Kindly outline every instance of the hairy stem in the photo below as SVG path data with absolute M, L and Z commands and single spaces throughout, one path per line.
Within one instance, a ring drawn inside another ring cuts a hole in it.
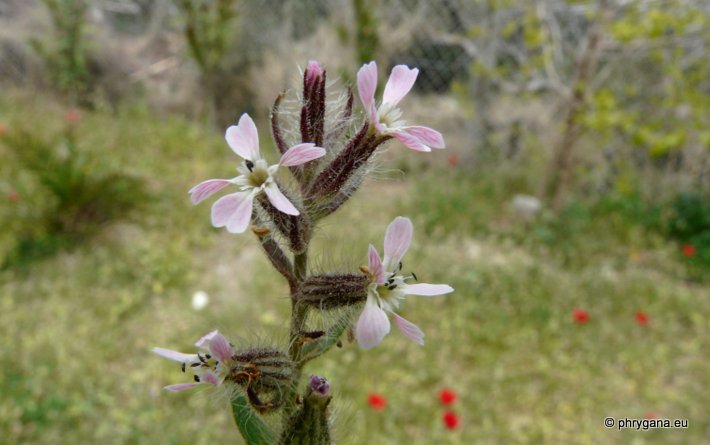
M 288 419 L 296 407 L 296 401 L 298 394 L 298 383 L 301 377 L 303 365 L 300 361 L 301 350 L 303 345 L 302 333 L 304 328 L 308 307 L 304 304 L 299 304 L 297 298 L 298 292 L 291 292 L 292 309 L 289 342 L 289 358 L 296 364 L 294 369 L 293 380 L 294 384 L 288 389 L 285 395 L 284 418 Z M 308 260 L 307 246 L 303 253 L 294 255 L 294 273 L 299 286 L 305 280 L 307 272 L 307 264 Z

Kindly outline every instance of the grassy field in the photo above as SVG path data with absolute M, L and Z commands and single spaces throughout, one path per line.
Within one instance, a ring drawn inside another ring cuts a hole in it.
M 307 371 L 328 377 L 335 394 L 336 443 L 406 444 L 710 444 L 710 365 L 710 287 L 705 275 L 680 254 L 680 245 L 637 223 L 626 213 L 582 202 L 558 219 L 546 216 L 534 223 L 521 222 L 508 208 L 513 193 L 532 190 L 533 173 L 472 170 L 445 164 L 446 151 L 423 156 L 391 142 L 382 167 L 403 170 L 405 175 L 384 172 L 366 184 L 343 211 L 325 220 L 316 237 L 316 267 L 356 268 L 365 262 L 368 242 L 380 247 L 387 224 L 397 215 L 408 215 L 415 223 L 415 239 L 404 265 L 426 282 L 451 284 L 457 292 L 439 299 L 410 297 L 401 313 L 426 331 L 426 347 L 420 347 L 394 331 L 378 348 L 366 352 L 349 343 L 311 364 Z M 156 116 L 139 107 L 82 114 L 75 128 L 78 148 L 91 153 L 114 169 L 143 179 L 147 193 L 137 212 L 57 251 L 0 271 L 0 442 L 11 444 L 207 444 L 240 442 L 224 398 L 207 390 L 171 395 L 161 387 L 182 380 L 179 367 L 150 353 L 153 345 L 185 350 L 203 334 L 217 327 L 239 345 L 287 338 L 287 286 L 266 263 L 253 236 L 235 236 L 209 226 L 209 205 L 190 206 L 187 190 L 202 179 L 228 176 L 235 161 L 218 131 L 173 117 Z M 0 180 L 3 254 L 18 236 L 31 232 L 37 209 L 48 201 L 34 180 L 4 152 Z M 10 133 L 19 127 L 48 135 L 65 125 L 62 107 L 18 93 L 0 98 L 0 120 Z M 605 417 L 689 419 L 688 430 L 619 431 L 602 426 Z M 451 408 L 461 417 L 461 426 L 452 432 L 444 427 L 438 393 L 444 386 L 455 390 L 459 398 Z M 207 291 L 211 302 L 200 312 L 190 306 L 193 292 Z M 375 412 L 366 401 L 373 391 L 387 397 L 387 409 Z M 571 313 L 580 307 L 590 314 L 587 324 L 576 323 Z M 634 315 L 641 310 L 650 317 L 647 325 L 638 324 Z

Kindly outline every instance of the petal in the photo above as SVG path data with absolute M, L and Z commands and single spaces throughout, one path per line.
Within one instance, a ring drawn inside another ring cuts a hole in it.
M 405 65 L 397 65 L 392 70 L 389 78 L 384 90 L 383 99 L 383 104 L 388 104 L 395 106 L 399 103 L 406 94 L 410 91 L 414 84 L 418 75 L 419 70 L 416 68 L 410 69 Z
M 407 320 L 393 312 L 391 312 L 392 315 L 398 328 L 404 335 L 420 345 L 424 345 L 424 341 L 423 339 L 425 335 L 421 329 L 416 325 Z
M 278 164 L 289 167 L 300 165 L 310 161 L 324 156 L 326 152 L 322 147 L 317 147 L 312 143 L 302 143 L 294 146 L 288 149 L 282 156 Z
M 419 284 L 405 285 L 402 289 L 402 291 L 409 295 L 426 296 L 435 296 L 447 294 L 454 291 L 454 290 L 451 286 L 443 284 L 437 284 L 417 283 Z
M 417 137 L 413 135 L 406 132 L 406 130 L 395 130 L 390 132 L 391 134 L 409 148 L 414 150 L 423 152 L 427 152 L 431 151 L 431 148 L 425 144 Z
M 280 190 L 276 184 L 277 183 L 272 182 L 266 186 L 264 190 L 266 193 L 269 200 L 276 208 L 282 212 L 287 214 L 296 216 L 300 214 L 299 212 L 291 202 Z
M 193 204 L 197 204 L 228 185 L 231 184 L 231 181 L 222 179 L 211 179 L 202 182 L 190 189 L 188 193 L 191 195 L 191 200 Z
M 196 357 L 195 354 L 187 354 L 176 351 L 157 347 L 152 348 L 152 352 L 162 357 L 179 362 L 184 363 L 191 361 Z
M 215 374 L 210 371 L 207 371 L 201 374 L 201 381 L 209 383 L 216 386 L 220 384 L 220 383 L 219 379 L 215 376 Z
M 199 383 L 184 383 L 182 384 L 178 384 L 170 385 L 163 388 L 166 390 L 176 392 L 182 391 L 186 390 L 191 389 L 199 385 Z
M 365 110 L 369 113 L 375 108 L 375 103 L 374 98 L 377 87 L 377 83 L 378 75 L 376 62 L 373 61 L 363 65 L 357 73 L 357 83 L 359 96 Z
M 237 126 L 231 126 L 226 130 L 225 137 L 228 144 L 233 151 L 244 159 L 255 161 L 260 158 L 258 134 L 255 124 L 249 115 L 245 113 L 240 118 Z
M 200 347 L 205 347 L 206 344 L 213 338 L 217 335 L 219 335 L 218 330 L 214 330 L 199 339 L 195 344 L 195 346 Z
M 360 346 L 365 349 L 370 349 L 378 345 L 390 331 L 390 323 L 386 314 L 378 305 L 374 297 L 370 295 L 363 311 L 358 320 L 356 330 L 356 337 Z
M 385 284 L 384 272 L 382 262 L 378 253 L 375 247 L 370 244 L 368 254 L 368 267 L 370 271 L 375 278 L 377 284 Z
M 394 272 L 408 249 L 412 240 L 413 226 L 409 218 L 398 216 L 388 225 L 385 236 L 384 245 L 384 269 L 388 272 Z
M 230 344 L 225 337 L 220 334 L 215 334 L 209 341 L 209 348 L 211 352 L 219 361 L 223 362 L 231 359 L 233 354 L 233 350 Z
M 420 126 L 409 126 L 404 129 L 406 133 L 417 138 L 420 142 L 429 147 L 434 148 L 441 149 L 445 148 L 445 143 L 441 133 L 428 127 Z
M 239 192 L 227 195 L 214 202 L 212 208 L 212 223 L 214 227 L 221 227 L 226 226 L 228 231 L 232 233 L 241 233 L 245 231 L 250 221 L 252 212 L 253 194 L 249 192 Z

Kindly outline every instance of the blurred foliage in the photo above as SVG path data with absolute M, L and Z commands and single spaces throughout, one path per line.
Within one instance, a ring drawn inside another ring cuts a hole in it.
M 710 269 L 710 195 L 698 193 L 685 193 L 679 195 L 673 203 L 673 208 L 668 227 L 669 234 L 677 239 L 686 246 L 692 246 L 686 255 L 689 261 L 702 265 Z
M 604 38 L 599 63 L 590 80 L 583 85 L 585 102 L 577 118 L 581 122 L 583 130 L 577 157 L 606 163 L 611 180 L 615 181 L 632 171 L 656 171 L 642 187 L 651 188 L 660 175 L 682 170 L 693 176 L 694 184 L 702 184 L 708 161 L 710 143 L 709 122 L 706 110 L 710 107 L 710 85 L 707 74 L 710 64 L 703 50 L 710 42 L 710 12 L 683 0 L 666 0 L 661 2 L 638 1 L 612 5 L 609 19 L 603 30 Z M 493 1 L 479 7 L 480 19 L 468 29 L 466 38 L 478 50 L 470 68 L 471 78 L 468 83 L 455 85 L 455 91 L 468 95 L 474 114 L 476 144 L 486 148 L 514 123 L 522 118 L 520 113 L 511 113 L 492 119 L 488 112 L 493 101 L 504 101 L 509 97 L 541 98 L 561 110 L 569 108 L 571 92 L 580 85 L 573 85 L 579 56 L 589 37 L 600 2 L 537 2 Z M 535 116 L 523 116 L 522 128 L 534 128 Z
M 71 100 L 83 105 L 88 104 L 92 81 L 87 62 L 87 52 L 86 19 L 87 5 L 85 0 L 42 0 L 49 13 L 53 30 L 52 35 L 41 39 L 36 37 L 30 40 L 31 45 L 41 57 L 46 65 L 50 78 L 58 90 L 68 95 Z
M 379 0 L 352 0 L 355 26 L 354 39 L 357 60 L 356 63 L 361 64 L 368 63 L 376 59 L 380 45 L 379 40 L 378 24 L 379 24 L 376 12 Z
M 240 88 L 234 78 L 248 69 L 247 58 L 241 55 L 236 63 L 230 57 L 236 50 L 240 55 L 243 51 L 239 47 L 239 37 L 236 32 L 238 13 L 238 0 L 220 0 L 216 1 L 196 0 L 175 0 L 183 26 L 183 32 L 191 58 L 194 60 L 200 72 L 201 82 L 207 96 L 208 114 L 210 119 L 219 125 L 233 119 L 233 103 L 225 92 L 236 89 L 244 90 L 244 87 Z
M 5 147 L 15 166 L 14 175 L 29 177 L 28 181 L 36 183 L 37 187 L 27 192 L 43 198 L 34 201 L 31 217 L 19 224 L 20 230 L 13 234 L 18 240 L 4 261 L 4 266 L 23 265 L 30 260 L 50 254 L 61 248 L 72 246 L 95 234 L 107 222 L 130 217 L 133 210 L 145 203 L 147 196 L 144 183 L 137 178 L 114 170 L 107 160 L 98 158 L 96 154 L 85 147 L 80 147 L 76 138 L 74 123 L 69 123 L 62 132 L 39 132 L 15 126 L 0 138 L 0 145 Z M 6 218 L 16 218 L 17 214 L 10 213 Z

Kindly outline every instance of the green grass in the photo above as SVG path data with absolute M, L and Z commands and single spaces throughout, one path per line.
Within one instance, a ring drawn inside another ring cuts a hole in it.
M 398 214 L 410 216 L 415 224 L 415 242 L 405 260 L 405 269 L 414 270 L 422 281 L 450 283 L 457 292 L 442 298 L 410 297 L 401 314 L 421 326 L 428 336 L 422 348 L 393 331 L 379 348 L 365 352 L 350 343 L 311 363 L 306 371 L 329 377 L 335 396 L 336 443 L 417 444 L 447 443 L 454 444 L 669 444 L 708 443 L 710 304 L 708 283 L 679 255 L 679 245 L 616 211 L 604 211 L 582 202 L 559 220 L 547 216 L 533 225 L 517 221 L 506 205 L 512 195 L 533 183 L 530 174 L 493 177 L 419 164 L 402 179 L 369 182 L 343 211 L 325 220 L 317 235 L 317 246 L 330 248 L 315 260 L 320 266 L 356 267 L 365 262 L 368 242 L 381 247 L 385 226 Z M 146 181 L 150 198 L 140 219 L 108 225 L 89 241 L 32 264 L 27 270 L 8 269 L 0 275 L 0 435 L 6 443 L 196 444 L 240 443 L 226 401 L 208 390 L 172 395 L 160 387 L 181 381 L 180 367 L 149 353 L 154 345 L 190 351 L 192 341 L 216 327 L 240 344 L 287 338 L 287 286 L 267 265 L 251 235 L 234 236 L 209 225 L 209 203 L 191 207 L 186 191 L 201 179 L 230 175 L 236 160 L 219 133 L 171 116 L 156 116 L 139 107 L 84 115 L 77 128 L 78 138 L 123 171 Z M 20 230 L 17 223 L 42 202 L 30 177 L 6 174 L 13 166 L 4 165 L 0 191 L 19 190 L 19 202 L 2 202 L 3 238 Z M 48 126 L 57 127 L 64 115 L 60 106 L 19 93 L 0 98 L 0 121 L 9 127 L 25 124 L 41 113 Z M 620 431 L 603 428 L 605 416 L 642 418 L 651 411 L 662 418 L 689 418 L 689 430 Z M 437 394 L 442 387 L 454 388 L 460 398 L 452 408 L 461 416 L 462 426 L 455 432 L 444 430 Z M 366 394 L 377 391 L 388 397 L 387 410 L 377 413 L 367 406 Z M 200 313 L 190 307 L 191 294 L 198 289 L 210 293 L 210 304 Z M 387 158 L 425 157 L 392 143 Z M 575 325 L 570 312 L 578 306 L 590 312 L 589 324 Z M 644 311 L 651 317 L 648 326 L 636 325 L 634 313 Z M 335 241 L 343 246 L 343 252 L 331 249 Z

